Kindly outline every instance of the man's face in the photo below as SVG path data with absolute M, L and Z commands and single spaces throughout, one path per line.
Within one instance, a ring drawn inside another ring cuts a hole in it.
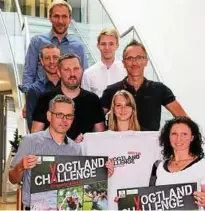
M 61 134 L 66 134 L 66 133 L 71 126 L 72 123 L 74 118 L 74 111 L 72 105 L 67 103 L 57 102 L 52 106 L 51 110 L 47 112 L 47 116 L 49 123 L 50 121 L 50 126 L 56 133 Z
M 98 50 L 99 49 L 101 54 L 101 58 L 105 60 L 110 60 L 115 58 L 115 53 L 118 47 L 118 44 L 116 38 L 114 36 L 106 35 L 102 35 L 100 39 L 100 41 L 97 46 L 98 46 Z
M 40 58 L 41 62 L 41 63 L 45 70 L 48 74 L 57 74 L 57 68 L 58 68 L 57 66 L 58 60 L 60 56 L 60 50 L 57 48 L 45 48 L 42 53 L 43 53 L 41 60 Z
M 58 34 L 65 34 L 67 31 L 69 25 L 71 21 L 71 18 L 69 14 L 68 8 L 65 6 L 55 6 L 52 11 L 52 13 L 49 19 L 50 20 L 52 24 L 52 28 L 55 33 Z
M 67 59 L 63 60 L 61 64 L 61 68 L 58 71 L 59 77 L 60 77 L 63 84 L 63 85 L 69 89 L 75 89 L 80 85 L 82 76 L 82 67 L 81 67 L 79 62 L 77 58 L 73 58 L 71 59 Z
M 133 77 L 143 77 L 144 73 L 144 68 L 146 67 L 148 60 L 145 53 L 141 47 L 139 46 L 131 46 L 129 47 L 128 47 L 125 53 L 123 60 L 124 67 L 125 67 L 128 73 L 128 76 Z

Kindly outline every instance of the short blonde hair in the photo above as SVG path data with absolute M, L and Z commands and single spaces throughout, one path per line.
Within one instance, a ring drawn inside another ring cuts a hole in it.
M 72 15 L 72 8 L 66 1 L 62 0 L 54 0 L 51 4 L 50 8 L 49 9 L 49 17 L 51 17 L 53 10 L 54 7 L 58 6 L 62 7 L 63 6 L 67 7 L 69 15 L 70 18 Z
M 137 117 L 137 111 L 135 102 L 133 96 L 128 91 L 124 90 L 119 90 L 121 91 L 116 92 L 112 99 L 112 101 L 110 111 L 108 125 L 108 129 L 114 131 L 118 131 L 117 123 L 117 119 L 115 114 L 114 113 L 114 108 L 115 98 L 118 96 L 123 96 L 126 100 L 128 105 L 132 107 L 132 114 L 130 118 L 129 126 L 128 130 L 139 131 L 140 131 L 140 126 Z
M 100 41 L 100 40 L 103 35 L 114 36 L 116 39 L 118 46 L 119 44 L 119 35 L 116 29 L 112 28 L 104 28 L 104 30 L 103 28 L 97 38 L 97 42 L 99 45 Z

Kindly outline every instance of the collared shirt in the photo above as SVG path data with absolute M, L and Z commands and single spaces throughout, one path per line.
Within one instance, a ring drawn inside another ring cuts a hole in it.
M 45 34 L 37 35 L 32 38 L 26 55 L 24 68 L 22 85 L 19 86 L 19 89 L 23 92 L 27 92 L 28 88 L 31 84 L 45 76 L 45 72 L 40 62 L 40 56 L 39 58 L 40 49 L 47 44 L 51 43 L 55 45 L 61 49 L 61 54 L 63 54 L 71 52 L 76 54 L 80 57 L 83 68 L 85 70 L 88 66 L 87 61 L 84 50 L 83 46 L 80 40 L 75 37 L 74 35 L 70 35 L 68 34 L 63 38 L 61 42 L 54 36 L 52 32 L 51 32 L 47 34 Z
M 51 137 L 49 129 L 46 130 L 24 136 L 17 152 L 11 164 L 11 167 L 15 167 L 22 159 L 24 156 L 31 155 L 71 155 L 75 156 L 82 155 L 81 147 L 69 138 L 67 136 L 67 144 L 65 143 L 60 144 L 60 145 Z M 24 205 L 26 206 L 30 206 L 30 182 L 31 172 L 30 170 L 26 170 L 24 171 L 23 182 L 23 196 L 22 200 Z
M 99 97 L 95 94 L 86 90 L 81 89 L 79 94 L 77 97 L 73 98 L 73 100 L 75 104 L 75 117 L 72 124 L 70 129 L 68 130 L 67 134 L 70 138 L 74 140 L 79 134 L 89 132 L 93 132 L 94 128 L 95 128 L 95 124 L 104 122 L 105 118 L 103 110 L 100 103 Z M 39 98 L 39 101 L 34 111 L 33 116 L 33 120 L 39 122 L 44 123 L 46 129 L 49 125 L 49 122 L 48 122 L 46 114 L 48 110 L 49 105 L 49 101 L 59 94 L 64 94 L 61 89 L 61 87 L 57 87 L 57 88 L 51 91 L 46 93 Z
M 142 126 L 143 130 L 151 131 L 155 131 L 159 130 L 161 117 L 161 105 L 165 106 L 174 101 L 175 101 L 175 97 L 171 90 L 165 85 L 163 83 L 159 82 L 152 81 L 145 78 L 144 79 L 143 83 L 137 91 L 136 91 L 134 87 L 130 85 L 127 81 L 127 76 L 126 78 L 119 82 L 109 86 L 107 88 L 103 93 L 102 97 L 101 98 L 101 104 L 103 108 L 111 109 L 110 108 L 112 100 L 113 97 L 116 92 L 123 89 L 129 91 L 133 96 L 136 104 L 137 110 L 137 115 L 140 126 Z
M 90 91 L 96 94 L 100 97 L 101 97 L 103 92 L 107 87 L 107 86 L 115 83 L 122 80 L 127 74 L 127 72 L 122 62 L 121 61 L 117 61 L 115 60 L 109 69 L 105 64 L 100 61 L 90 67 L 84 71 L 82 79 L 81 87 L 86 90 Z
M 58 86 L 60 85 L 60 79 L 58 82 L 56 86 L 50 81 L 46 78 L 48 77 L 44 77 L 32 84 L 29 88 L 26 94 L 26 117 L 29 130 L 31 130 L 32 122 L 32 116 L 35 107 L 38 102 L 39 97 L 43 94 L 54 89 Z

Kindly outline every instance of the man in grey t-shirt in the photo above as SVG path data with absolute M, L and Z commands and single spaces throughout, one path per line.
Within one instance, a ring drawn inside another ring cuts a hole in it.
M 30 203 L 30 184 L 31 168 L 35 167 L 37 162 L 37 155 L 82 155 L 81 147 L 65 135 L 68 129 L 69 129 L 73 121 L 74 117 L 74 105 L 73 101 L 69 98 L 63 95 L 58 95 L 53 99 L 51 100 L 49 106 L 49 110 L 47 114 L 48 121 L 50 122 L 50 126 L 47 130 L 31 134 L 24 136 L 22 141 L 16 154 L 10 166 L 14 168 L 9 171 L 9 178 L 12 183 L 20 183 L 23 179 L 23 196 L 22 201 L 25 209 L 29 209 Z

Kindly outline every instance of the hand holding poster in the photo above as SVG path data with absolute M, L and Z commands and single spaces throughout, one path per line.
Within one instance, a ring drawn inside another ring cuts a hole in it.
M 180 184 L 166 185 L 158 186 L 144 187 L 124 189 L 118 189 L 117 191 L 118 197 L 119 195 L 118 208 L 120 210 L 198 210 L 198 206 L 195 202 L 193 195 L 193 192 L 197 190 L 197 183 L 188 183 L 186 184 Z
M 90 210 L 97 207 L 102 210 L 107 209 L 107 198 L 104 196 L 107 195 L 107 169 L 105 166 L 106 161 L 108 160 L 107 157 L 99 157 L 77 156 L 38 156 L 38 164 L 31 171 L 31 210 L 67 210 L 65 209 L 74 210 Z

